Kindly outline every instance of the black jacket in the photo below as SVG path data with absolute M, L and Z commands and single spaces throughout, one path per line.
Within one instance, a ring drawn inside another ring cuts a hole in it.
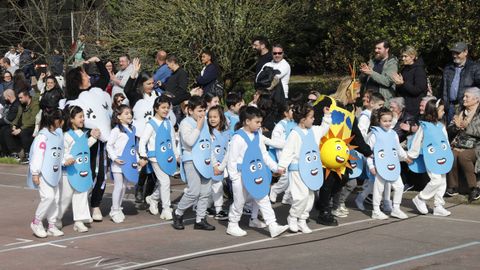
M 368 144 L 364 140 L 362 134 L 358 127 L 358 122 L 355 117 L 352 127 L 352 135 L 354 137 L 350 144 L 359 147 L 355 149 L 366 157 L 370 157 L 373 153 L 371 149 Z M 315 119 L 313 125 L 321 125 L 323 119 L 324 113 L 323 111 L 324 107 L 330 107 L 331 103 L 330 98 L 325 98 L 317 104 L 314 108 L 314 117 Z M 348 105 L 346 106 L 337 101 L 337 106 L 349 110 L 353 110 L 353 105 Z
M 58 87 L 54 88 L 49 91 L 45 91 L 42 96 L 40 102 L 40 109 L 44 110 L 49 109 L 53 109 L 58 108 L 59 105 L 59 101 L 64 98 L 64 94 L 63 90 Z
M 202 88 L 204 93 L 209 93 L 214 85 L 218 78 L 219 73 L 218 69 L 216 65 L 212 63 L 206 66 L 203 75 L 199 75 L 196 79 L 197 84 Z
M 401 71 L 401 75 L 403 76 L 404 84 L 397 87 L 397 92 L 399 96 L 405 98 L 405 112 L 409 115 L 419 115 L 419 105 L 422 98 L 426 95 L 427 89 L 427 77 L 425 69 L 423 60 L 419 58 L 411 65 L 405 65 Z
M 11 122 L 15 119 L 19 109 L 20 103 L 18 99 L 17 99 L 11 104 L 7 104 L 4 109 L 2 118 L 0 118 L 0 127 L 11 125 Z
M 179 67 L 176 71 L 172 73 L 167 82 L 161 86 L 164 90 L 170 92 L 175 96 L 172 100 L 172 104 L 175 106 L 190 98 L 190 94 L 187 89 L 188 85 L 188 74 L 183 68 Z
M 461 103 L 465 90 L 470 87 L 480 87 L 480 66 L 472 60 L 468 59 L 467 60 L 464 67 L 461 72 L 460 82 L 456 100 L 454 101 Z M 444 70 L 441 85 L 441 90 L 443 94 L 443 99 L 447 105 L 446 104 L 445 109 L 448 109 L 448 104 L 450 101 L 449 94 L 450 96 L 450 89 L 455 73 L 455 66 L 453 63 L 446 66 Z

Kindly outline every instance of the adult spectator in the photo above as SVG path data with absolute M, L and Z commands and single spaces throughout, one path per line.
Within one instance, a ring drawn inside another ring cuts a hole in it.
M 0 60 L 0 66 L 6 71 L 8 71 L 13 74 L 18 68 L 19 67 L 13 66 L 11 64 L 11 60 L 9 58 L 5 57 L 1 59 Z
M 154 73 L 153 77 L 155 85 L 155 89 L 156 91 L 160 91 L 161 90 L 159 86 L 161 84 L 165 84 L 170 76 L 171 76 L 172 72 L 168 67 L 166 63 L 167 55 L 167 53 L 163 50 L 159 50 L 157 53 L 156 58 L 156 62 L 159 66 L 155 73 Z M 160 84 L 157 82 L 160 81 Z
M 0 82 L 0 104 L 5 105 L 5 101 L 3 96 L 3 92 L 8 89 L 13 89 L 13 78 L 12 73 L 8 72 L 10 71 L 5 71 Z
M 263 66 L 267 63 L 271 62 L 273 59 L 272 55 L 269 50 L 269 45 L 268 41 L 265 37 L 259 36 L 253 38 L 252 43 L 252 48 L 256 51 L 258 56 L 255 71 L 255 77 L 257 77 L 259 72 L 261 71 Z
M 0 118 L 0 149 L 4 155 L 12 154 L 11 153 L 5 139 L 7 135 L 11 133 L 12 129 L 11 128 L 12 122 L 16 118 L 20 104 L 13 90 L 11 89 L 6 89 L 3 93 L 2 97 L 5 101 L 5 104 L 3 112 L 3 117 Z
M 33 135 L 35 127 L 35 118 L 40 109 L 39 104 L 38 96 L 32 97 L 28 91 L 24 90 L 17 95 L 21 105 L 14 120 L 12 122 L 12 130 L 10 134 L 6 134 L 7 143 L 12 149 L 18 151 L 23 150 L 25 154 L 24 160 L 21 162 L 28 162 L 28 155 L 31 145 L 33 141 Z
M 392 123 L 394 125 L 393 130 L 397 133 L 400 142 L 403 142 L 412 131 L 409 127 L 416 127 L 416 119 L 415 121 L 416 116 L 412 116 L 406 113 L 406 109 L 405 100 L 403 97 L 397 97 L 390 100 L 390 108 L 394 115 Z
M 112 98 L 116 93 L 121 93 L 125 95 L 124 90 L 124 88 L 133 70 L 133 67 L 130 62 L 130 57 L 126 54 L 119 57 L 119 66 L 120 70 L 115 74 L 116 75 L 110 78 L 113 83 L 112 94 Z
M 447 174 L 448 186 L 446 194 L 452 196 L 458 194 L 459 174 L 460 169 L 466 178 L 469 191 L 468 201 L 478 200 L 480 197 L 480 188 L 478 188 L 475 173 L 480 171 L 480 88 L 474 87 L 465 89 L 463 97 L 463 109 L 458 112 L 453 118 L 452 124 L 448 127 L 449 133 L 454 138 L 451 144 L 454 155 L 454 161 L 452 170 Z
M 32 54 L 32 51 L 25 49 L 22 43 L 18 43 L 17 47 L 19 54 L 19 69 L 21 69 L 25 75 L 26 78 L 29 78 L 35 75 L 34 70 Z
M 179 118 L 177 114 L 181 111 L 178 106 L 184 101 L 190 99 L 190 94 L 187 90 L 188 82 L 188 75 L 186 71 L 180 66 L 177 57 L 173 55 L 169 55 L 166 60 L 168 68 L 172 71 L 172 75 L 169 77 L 168 81 L 164 84 L 160 84 L 160 87 L 165 91 L 169 92 L 175 96 L 172 99 L 172 103 L 174 107 L 174 111 L 178 120 Z
M 375 92 L 380 92 L 384 97 L 387 103 L 391 98 L 395 96 L 395 84 L 392 78 L 392 75 L 398 72 L 398 59 L 389 53 L 390 46 L 389 41 L 383 40 L 376 43 L 375 48 L 375 54 L 374 59 L 370 59 L 368 66 L 366 63 L 362 63 L 360 67 L 361 74 L 360 79 L 364 90 L 369 89 L 373 90 Z
M 160 95 L 154 90 L 154 80 L 152 76 L 151 72 L 145 71 L 140 72 L 141 66 L 140 60 L 138 58 L 134 58 L 132 63 L 133 67 L 133 70 L 127 82 L 124 90 L 127 98 L 128 98 L 131 107 L 134 108 L 138 100 L 146 98 L 152 98 L 154 99 Z
M 49 109 L 51 110 L 59 107 L 59 101 L 64 98 L 64 93 L 56 79 L 56 77 L 52 75 L 45 77 L 45 86 L 41 89 L 39 89 L 41 93 L 40 102 L 40 108 L 43 110 Z M 42 73 L 39 78 L 39 82 L 44 80 L 43 76 L 46 74 Z M 39 88 L 40 88 L 40 84 L 38 84 Z
M 285 98 L 288 98 L 289 88 L 288 86 L 290 78 L 291 70 L 289 63 L 284 59 L 284 50 L 281 44 L 275 44 L 272 48 L 272 54 L 273 60 L 265 64 L 262 68 L 262 71 L 266 67 L 271 67 L 275 70 L 279 70 L 279 74 L 275 75 L 275 78 L 281 82 L 284 92 Z
M 115 77 L 115 73 L 117 72 L 113 61 L 108 59 L 106 60 L 105 61 L 105 68 L 109 75 L 109 81 L 107 86 L 105 90 L 110 95 L 112 95 L 113 83 L 113 82 L 111 79 Z
M 447 113 L 447 123 L 450 123 L 455 113 L 457 105 L 463 100 L 463 95 L 466 89 L 470 87 L 480 87 L 480 66 L 470 59 L 468 57 L 468 47 L 466 43 L 462 42 L 457 42 L 450 48 L 451 54 L 452 52 L 453 63 L 448 64 L 443 71 L 443 76 L 441 84 L 441 89 Z
M 19 66 L 19 55 L 16 50 L 14 46 L 10 46 L 9 51 L 5 54 L 5 58 L 6 57 L 10 60 L 11 66 L 18 70 Z
M 17 95 L 21 92 L 25 90 L 29 91 L 32 88 L 27 80 L 25 73 L 21 70 L 23 69 L 17 69 L 14 74 L 13 81 L 13 89 Z
M 59 76 L 63 76 L 64 72 L 64 57 L 57 48 L 53 50 L 53 54 L 51 57 L 51 65 L 50 70 L 53 76 L 54 75 L 55 77 Z
M 215 84 L 217 81 L 219 74 L 219 69 L 215 60 L 213 52 L 208 50 L 204 50 L 201 54 L 201 61 L 204 66 L 200 74 L 196 79 L 196 81 L 199 87 L 202 88 L 204 94 L 211 93 L 214 89 Z M 214 94 L 223 96 L 223 93 L 214 93 Z
M 405 113 L 411 116 L 418 116 L 420 100 L 427 94 L 427 77 L 424 65 L 423 59 L 419 58 L 416 49 L 408 45 L 401 53 L 402 62 L 403 66 L 401 70 L 400 74 L 393 74 L 392 77 L 396 86 L 397 95 L 403 97 L 405 101 Z

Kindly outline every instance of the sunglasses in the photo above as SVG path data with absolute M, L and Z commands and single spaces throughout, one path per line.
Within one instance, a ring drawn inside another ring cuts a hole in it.
M 284 53 L 282 52 L 273 52 L 273 55 L 281 55 Z

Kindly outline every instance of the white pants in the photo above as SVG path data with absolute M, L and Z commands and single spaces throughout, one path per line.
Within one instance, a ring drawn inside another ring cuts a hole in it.
M 161 198 L 162 204 L 162 208 L 165 209 L 170 210 L 171 201 L 170 200 L 170 177 L 166 173 L 162 171 L 157 162 L 151 162 L 152 167 L 154 171 L 155 175 L 158 180 L 157 181 L 154 192 L 152 193 L 151 198 L 157 201 Z
M 447 185 L 446 182 L 446 175 L 444 174 L 436 174 L 432 173 L 428 170 L 427 172 L 430 178 L 430 180 L 423 190 L 419 193 L 419 195 L 420 199 L 424 200 L 428 200 L 432 198 L 433 196 L 434 200 L 434 206 L 442 206 L 446 203 L 443 199 L 443 197 L 445 193 Z
M 374 211 L 380 211 L 380 201 L 381 203 L 383 193 L 386 185 L 386 181 L 380 176 L 377 174 L 375 177 L 375 181 L 373 185 L 373 207 Z M 393 182 L 387 182 L 390 184 L 394 191 L 393 200 L 393 208 L 397 208 L 400 206 L 402 199 L 404 186 L 401 177 L 399 176 L 397 180 Z
M 89 221 L 91 217 L 89 208 L 88 199 L 88 191 L 84 192 L 78 192 L 74 190 L 70 184 L 66 175 L 63 175 L 62 179 L 59 184 L 59 197 L 60 195 L 59 204 L 59 210 L 57 219 L 61 221 L 65 213 L 70 204 L 72 205 L 73 219 L 75 221 Z
M 223 196 L 224 192 L 223 191 L 223 181 L 214 181 L 212 180 L 211 188 L 212 190 L 211 196 L 211 200 L 209 203 L 210 206 L 213 202 L 213 205 L 217 213 L 221 211 L 224 203 Z
M 248 192 L 244 188 L 241 179 L 232 181 L 232 185 L 234 200 L 230 207 L 229 216 L 229 222 L 234 223 L 238 223 L 240 220 L 243 213 L 243 209 L 245 202 L 246 198 L 248 198 Z M 267 195 L 259 200 L 255 200 L 254 206 L 256 204 L 261 211 L 264 219 L 267 225 L 274 224 L 272 223 L 276 222 L 275 214 L 272 208 L 268 195 Z
M 40 196 L 40 202 L 37 207 L 35 214 L 35 218 L 41 222 L 44 218 L 47 218 L 49 224 L 55 224 L 58 214 L 59 190 L 58 186 L 52 187 L 40 176 L 40 182 L 38 191 Z
M 279 182 L 277 182 L 271 186 L 271 192 L 277 194 L 277 195 L 282 193 L 283 192 L 287 192 L 287 191 L 289 187 L 289 175 L 288 170 L 285 174 L 281 175 L 278 181 Z
M 314 202 L 314 192 L 307 187 L 302 180 L 298 171 L 294 171 L 289 173 L 290 184 L 289 187 L 291 192 L 292 198 L 292 203 L 291 207 L 289 211 L 290 216 L 303 220 L 307 220 L 309 218 L 309 214 L 313 206 Z
M 112 194 L 112 204 L 111 211 L 113 212 L 122 210 L 121 205 L 121 204 L 123 200 L 127 186 L 127 181 L 124 177 L 122 173 L 113 172 L 114 184 L 114 188 Z

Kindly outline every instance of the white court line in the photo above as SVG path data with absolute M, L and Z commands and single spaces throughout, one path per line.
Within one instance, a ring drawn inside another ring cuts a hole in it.
M 8 185 L 0 184 L 0 187 L 11 188 L 22 189 L 33 190 L 35 190 L 28 187 L 24 186 Z
M 98 233 L 88 234 L 77 236 L 72 237 L 64 238 L 57 240 L 34 244 L 24 246 L 5 249 L 0 250 L 0 253 L 4 253 L 17 250 L 33 248 L 50 245 L 63 242 L 81 239 L 94 237 L 112 234 L 137 230 L 165 225 L 172 224 L 172 220 L 171 221 L 158 223 L 139 226 L 126 228 L 103 232 Z M 190 218 L 183 221 L 188 221 L 195 220 L 195 218 Z
M 20 174 L 12 173 L 0 172 L 0 174 L 7 175 L 16 176 L 20 176 L 25 177 L 28 175 L 26 174 Z
M 295 234 L 291 234 L 287 235 L 277 238 L 268 238 L 246 242 L 238 244 L 217 248 L 190 253 L 185 254 L 151 261 L 140 263 L 134 266 L 122 267 L 116 270 L 124 270 L 135 269 L 138 267 L 147 267 L 156 264 L 170 261 L 175 260 L 211 253 L 235 248 L 267 242 L 288 237 L 292 237 L 297 236 L 304 235 L 306 234 L 297 233 Z M 336 228 L 341 227 L 362 223 L 374 220 L 370 218 L 369 219 L 365 219 L 341 224 L 335 227 L 325 227 L 319 228 L 312 230 L 314 232 L 328 230 Z
M 421 215 L 420 217 L 433 219 L 437 219 L 449 221 L 454 221 L 470 223 L 476 223 L 480 224 L 480 221 L 465 219 L 451 218 L 447 217 L 431 216 L 427 216 Z

